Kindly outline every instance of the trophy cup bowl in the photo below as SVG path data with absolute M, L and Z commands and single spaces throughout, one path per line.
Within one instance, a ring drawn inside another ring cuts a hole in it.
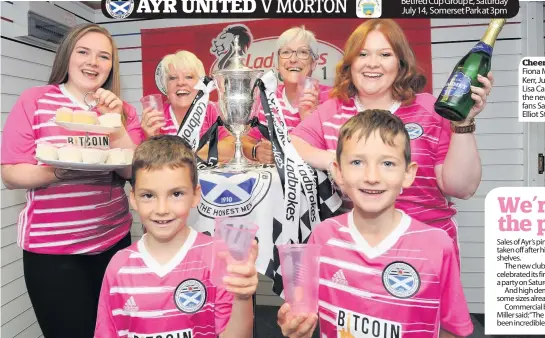
M 235 145 L 235 153 L 233 158 L 230 162 L 226 163 L 223 167 L 230 171 L 239 172 L 252 167 L 243 154 L 242 149 L 241 137 L 249 130 L 248 122 L 256 113 L 255 107 L 259 99 L 259 89 L 254 85 L 263 73 L 263 70 L 253 70 L 243 65 L 238 50 L 238 35 L 235 39 L 235 54 L 230 60 L 229 67 L 217 71 L 212 74 L 217 88 L 218 96 L 219 114 L 225 126 L 236 138 Z

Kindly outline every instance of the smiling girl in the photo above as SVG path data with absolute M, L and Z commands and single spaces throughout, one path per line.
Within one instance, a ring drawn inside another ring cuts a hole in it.
M 110 148 L 134 149 L 142 140 L 140 124 L 134 108 L 120 99 L 119 61 L 116 46 L 108 31 L 94 23 L 76 27 L 69 32 L 58 48 L 53 65 L 48 85 L 31 88 L 23 92 L 9 114 L 2 137 L 2 179 L 7 189 L 27 189 L 27 204 L 18 217 L 18 244 L 23 250 L 23 263 L 26 286 L 39 324 L 45 338 L 79 337 L 84 338 L 93 337 L 100 289 L 106 267 L 111 258 L 117 251 L 130 245 L 130 228 L 132 221 L 127 197 L 124 191 L 125 179 L 130 177 L 130 168 L 113 172 L 92 172 L 60 170 L 40 163 L 35 159 L 37 143 L 46 141 L 60 146 L 81 138 L 85 134 L 64 129 L 52 122 L 57 109 L 64 107 L 82 110 L 89 109 L 84 101 L 86 93 L 93 92 L 97 105 L 95 109 L 98 114 L 117 113 L 122 115 L 123 127 L 109 136 L 89 134 L 89 138 L 106 138 Z

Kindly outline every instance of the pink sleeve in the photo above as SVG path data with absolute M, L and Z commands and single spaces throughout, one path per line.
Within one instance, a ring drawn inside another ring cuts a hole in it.
M 256 127 L 252 128 L 251 128 L 247 134 L 247 136 L 251 137 L 256 140 L 259 141 L 265 138 L 261 135 L 261 134 L 258 128 Z
M 337 108 L 334 100 L 329 100 L 324 103 L 319 105 L 315 111 L 311 115 L 306 118 L 296 127 L 290 132 L 290 136 L 296 136 L 302 139 L 314 147 L 323 150 L 327 150 L 327 148 L 324 136 L 323 124 L 327 119 L 327 117 L 336 113 Z
M 319 91 L 320 89 L 319 96 L 319 104 L 321 104 L 325 102 L 331 98 L 329 96 L 332 89 L 332 87 L 325 85 L 319 85 Z
M 35 135 L 32 126 L 33 116 L 36 109 L 36 101 L 35 88 L 23 92 L 11 110 L 6 121 L 3 129 L 1 147 L 1 164 L 17 164 L 22 163 L 37 164 L 37 160 L 34 157 L 36 145 L 35 142 Z
M 225 330 L 228 323 L 231 315 L 233 299 L 233 295 L 222 288 L 217 287 L 216 290 L 215 313 L 215 322 L 216 334 L 219 335 Z
M 124 111 L 126 115 L 126 129 L 133 142 L 138 145 L 143 141 L 144 135 L 135 107 L 125 102 L 124 103 Z
M 470 335 L 473 331 L 473 325 L 470 316 L 460 277 L 460 272 L 457 259 L 455 255 L 454 244 L 450 238 L 446 239 L 448 244 L 444 250 L 440 281 L 442 290 L 440 301 L 440 327 L 445 330 L 455 335 L 465 337 Z
M 267 127 L 267 122 L 261 102 L 260 100 L 256 106 L 257 116 L 260 123 Z M 255 127 L 250 129 L 247 135 L 253 138 L 258 141 L 263 141 L 267 139 L 260 132 L 258 127 Z
M 441 130 L 438 138 L 438 142 L 435 153 L 435 165 L 441 165 L 444 163 L 449 147 L 452 134 L 451 130 L 450 121 L 444 118 L 440 117 Z
M 118 333 L 112 316 L 112 311 L 110 301 L 110 286 L 108 278 L 110 274 L 110 268 L 108 268 L 104 277 L 101 289 L 99 300 L 94 338 L 104 338 L 117 337 Z

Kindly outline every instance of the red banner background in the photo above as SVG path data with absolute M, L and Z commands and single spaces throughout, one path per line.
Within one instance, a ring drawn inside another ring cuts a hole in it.
M 249 29 L 253 38 L 246 55 L 249 66 L 262 69 L 274 67 L 273 59 L 276 55 L 272 56 L 275 41 L 280 34 L 291 27 L 304 25 L 307 29 L 313 31 L 320 44 L 319 53 L 321 58 L 313 75 L 327 84 L 332 84 L 334 73 L 334 66 L 340 59 L 345 42 L 354 29 L 364 21 L 360 19 L 349 19 L 345 20 L 329 19 L 271 19 L 261 20 L 162 28 L 141 30 L 143 85 L 143 94 L 146 95 L 160 92 L 156 84 L 155 74 L 156 68 L 162 58 L 166 55 L 181 50 L 187 50 L 193 52 L 203 63 L 207 74 L 211 73 L 213 64 L 219 59 L 213 52 L 213 40 L 218 38 L 227 26 L 236 25 L 243 25 Z M 417 58 L 418 64 L 422 69 L 428 81 L 425 91 L 432 92 L 431 41 L 430 19 L 398 19 L 397 21 L 403 29 Z M 216 100 L 216 95 L 211 95 L 212 100 Z M 327 66 L 327 80 L 322 80 L 326 75 Z

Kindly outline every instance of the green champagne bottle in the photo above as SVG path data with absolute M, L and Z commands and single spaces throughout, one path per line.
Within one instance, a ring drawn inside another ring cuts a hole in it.
M 475 102 L 471 97 L 471 86 L 483 87 L 477 79 L 478 75 L 486 76 L 491 68 L 491 63 L 493 47 L 496 39 L 503 27 L 506 21 L 505 19 L 492 19 L 483 37 L 457 64 L 440 94 L 435 104 L 435 109 L 436 113 L 445 118 L 452 121 L 462 121 L 466 119 Z

